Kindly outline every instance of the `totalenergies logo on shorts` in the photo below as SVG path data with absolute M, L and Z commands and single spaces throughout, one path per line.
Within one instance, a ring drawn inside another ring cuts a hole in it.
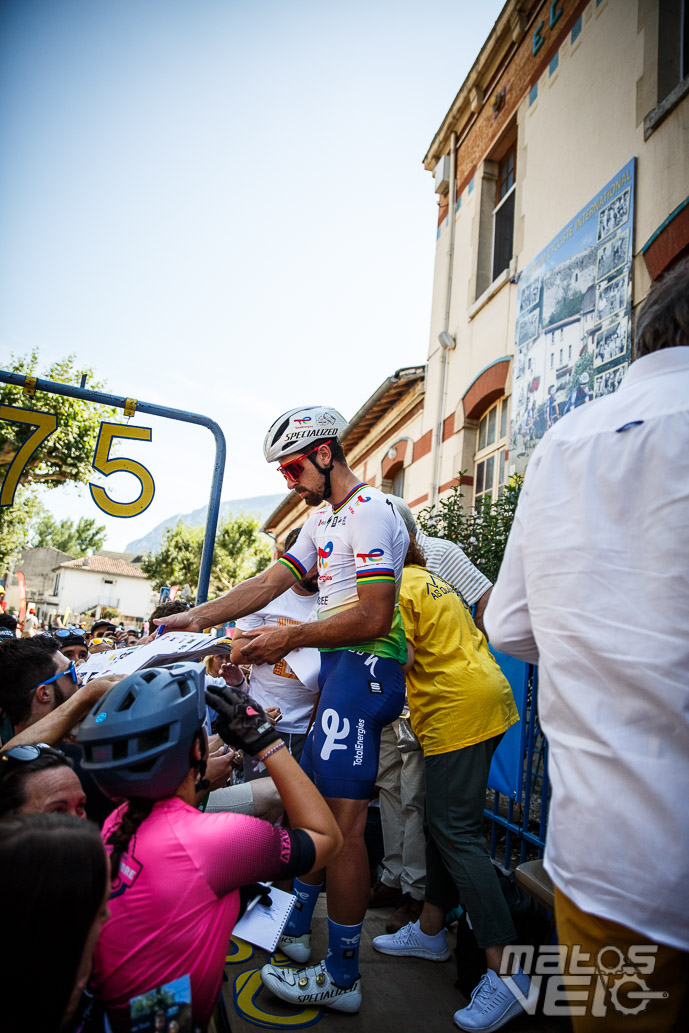
M 323 569 L 327 567 L 327 561 L 333 550 L 333 542 L 331 541 L 326 544 L 325 548 L 318 547 L 318 564 L 319 568 Z
M 380 548 L 375 548 L 369 552 L 356 554 L 357 558 L 364 563 L 370 562 L 374 563 L 379 561 L 384 556 L 384 550 Z

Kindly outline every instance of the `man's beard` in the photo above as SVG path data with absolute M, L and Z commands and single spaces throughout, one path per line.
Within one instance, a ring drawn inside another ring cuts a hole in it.
M 309 490 L 303 489 L 304 493 L 303 497 L 299 496 L 307 506 L 314 507 L 321 505 L 324 499 L 323 493 Z
M 59 682 L 57 681 L 53 683 L 54 694 L 55 708 L 60 706 L 66 702 L 67 697 L 62 691 L 59 686 Z

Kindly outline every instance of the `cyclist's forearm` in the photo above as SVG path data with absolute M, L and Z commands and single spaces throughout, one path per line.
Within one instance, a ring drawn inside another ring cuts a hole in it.
M 275 564 L 266 571 L 237 585 L 222 596 L 199 605 L 188 612 L 188 616 L 196 620 L 204 627 L 213 627 L 229 620 L 234 620 L 261 609 L 294 583 L 294 579 L 288 568 L 280 564 Z

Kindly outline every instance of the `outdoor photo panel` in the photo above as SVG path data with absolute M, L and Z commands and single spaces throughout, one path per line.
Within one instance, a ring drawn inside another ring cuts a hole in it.
M 625 165 L 522 272 L 518 285 L 509 456 L 509 473 L 523 472 L 538 441 L 555 422 L 574 408 L 617 389 L 630 360 L 631 288 L 635 158 Z

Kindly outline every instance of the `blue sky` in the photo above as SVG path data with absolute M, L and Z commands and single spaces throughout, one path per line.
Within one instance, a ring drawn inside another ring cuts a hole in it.
M 262 459 L 261 442 L 271 420 L 294 404 L 332 403 L 349 418 L 395 368 L 424 362 L 427 350 L 437 210 L 431 175 L 422 168 L 422 157 L 502 8 L 502 2 L 353 0 L 346 5 L 306 0 L 3 0 L 0 17 L 0 360 L 38 347 L 45 362 L 72 352 L 120 394 L 203 413 L 220 422 L 229 442 L 224 498 L 279 492 L 282 479 Z M 153 440 L 125 450 L 152 470 L 156 499 L 143 515 L 126 521 L 103 517 L 86 490 L 56 489 L 44 499 L 56 516 L 94 516 L 108 525 L 108 547 L 121 548 L 173 513 L 207 502 L 213 456 L 211 435 L 203 430 L 137 417 L 136 424 L 153 427 Z M 117 473 L 106 482 L 110 495 L 126 501 L 135 494 L 131 477 Z

